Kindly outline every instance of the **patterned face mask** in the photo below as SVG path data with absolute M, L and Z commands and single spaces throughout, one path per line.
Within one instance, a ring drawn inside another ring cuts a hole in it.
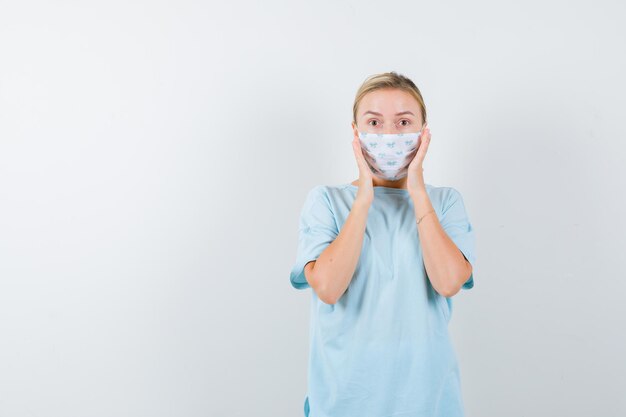
M 411 133 L 387 134 L 369 133 L 359 132 L 359 136 L 361 145 L 365 152 L 365 159 L 373 174 L 381 178 L 392 181 L 400 179 L 407 175 L 408 167 L 414 156 L 414 151 L 418 148 L 421 132 Z

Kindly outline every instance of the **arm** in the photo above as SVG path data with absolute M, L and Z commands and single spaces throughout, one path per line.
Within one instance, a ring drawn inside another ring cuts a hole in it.
M 320 255 L 315 261 L 308 262 L 305 266 L 304 271 L 307 281 L 321 300 L 327 304 L 334 304 L 343 295 L 351 280 L 361 253 L 367 218 L 370 204 L 357 200 L 353 203 L 350 213 L 336 238 Z
M 430 212 L 433 208 L 426 190 L 412 195 L 416 220 L 424 216 L 417 226 L 426 270 L 433 287 L 438 293 L 446 297 L 451 297 L 460 291 L 463 284 L 468 280 L 472 273 L 472 266 L 459 249 L 446 233 L 439 221 L 434 211 Z

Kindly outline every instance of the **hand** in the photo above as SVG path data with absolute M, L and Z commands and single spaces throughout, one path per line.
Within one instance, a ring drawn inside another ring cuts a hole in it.
M 370 206 L 374 198 L 372 172 L 365 160 L 359 139 L 356 135 L 352 142 L 353 149 L 358 167 L 359 171 L 358 189 L 355 201 L 361 201 Z
M 426 123 L 423 125 L 420 138 L 420 144 L 415 156 L 414 157 L 408 167 L 407 178 L 407 189 L 410 195 L 422 192 L 425 192 L 425 187 L 423 175 L 423 168 L 422 164 L 426 154 L 431 137 L 430 130 Z

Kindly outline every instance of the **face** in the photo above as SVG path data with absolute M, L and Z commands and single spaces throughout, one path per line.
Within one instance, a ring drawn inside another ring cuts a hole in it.
M 419 104 L 411 94 L 402 90 L 390 88 L 386 88 L 373 91 L 365 95 L 362 99 L 357 109 L 357 124 L 352 123 L 355 136 L 358 136 L 358 131 L 369 133 L 381 133 L 385 134 L 398 133 L 413 133 L 418 132 L 422 129 L 423 122 Z
M 402 90 L 391 88 L 386 88 L 370 92 L 362 98 L 357 109 L 356 124 L 352 122 L 354 136 L 358 138 L 358 132 L 371 133 L 394 134 L 401 133 L 415 133 L 421 131 L 423 123 L 420 107 L 416 99 L 410 94 Z M 404 188 L 406 183 L 406 177 L 398 180 L 392 181 L 373 176 L 374 185 L 400 188 Z M 364 151 L 364 158 L 369 161 L 369 155 Z M 351 183 L 357 185 L 358 179 Z

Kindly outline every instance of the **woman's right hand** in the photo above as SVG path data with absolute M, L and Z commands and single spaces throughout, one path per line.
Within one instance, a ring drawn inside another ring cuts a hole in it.
M 361 202 L 365 204 L 369 207 L 374 199 L 372 172 L 365 159 L 361 145 L 358 137 L 355 136 L 352 141 L 353 149 L 358 167 L 359 171 L 358 189 L 355 201 Z

